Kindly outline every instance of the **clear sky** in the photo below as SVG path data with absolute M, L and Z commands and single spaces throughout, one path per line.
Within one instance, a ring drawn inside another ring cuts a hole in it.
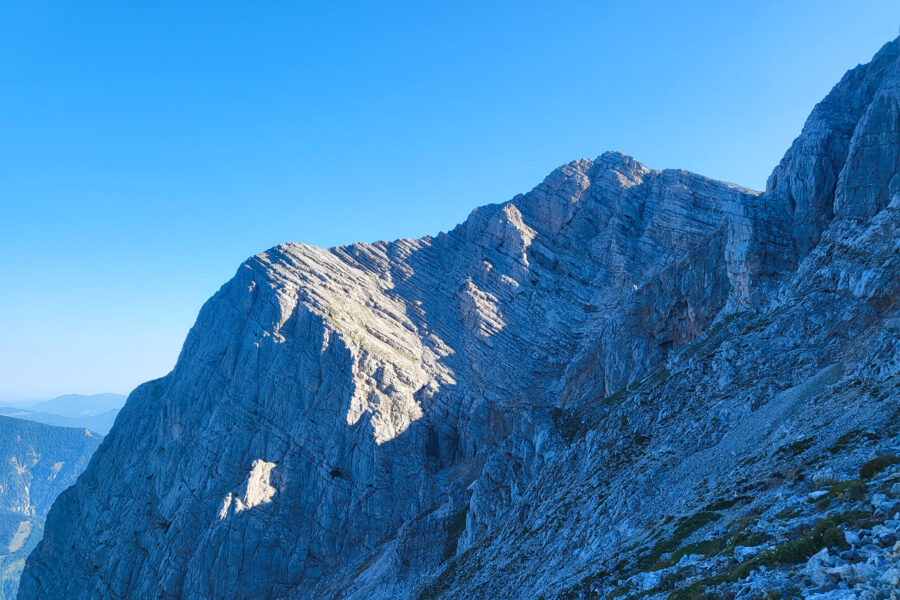
M 285 240 L 328 245 L 431 234 L 451 228 L 477 205 L 502 201 L 529 189 L 559 164 L 615 148 L 655 168 L 679 167 L 759 189 L 812 108 L 845 73 L 899 33 L 900 3 L 895 0 L 752 2 L 307 2 L 59 2 L 0 1 L 0 400 L 110 391 L 123 392 L 169 371 L 200 306 L 248 256 Z

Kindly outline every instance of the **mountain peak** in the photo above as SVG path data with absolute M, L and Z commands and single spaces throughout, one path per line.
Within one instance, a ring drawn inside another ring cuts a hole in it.
M 884 503 L 898 448 L 897 392 L 900 363 L 896 342 L 900 282 L 897 246 L 900 131 L 898 43 L 892 42 L 869 63 L 850 72 L 815 109 L 761 194 L 680 170 L 654 170 L 619 152 L 563 164 L 527 194 L 475 209 L 463 224 L 438 237 L 327 248 L 287 243 L 248 259 L 201 311 L 172 373 L 135 389 L 87 471 L 51 510 L 44 539 L 25 567 L 20 598 L 162 597 L 405 598 L 666 596 L 674 586 L 732 595 L 760 587 L 755 568 L 781 569 L 772 581 L 806 585 L 803 572 L 829 582 L 819 545 L 826 544 L 850 565 L 844 530 L 871 540 L 877 526 L 895 527 L 880 507 L 860 518 L 853 502 Z M 812 536 L 799 547 L 789 534 L 812 527 Z M 786 563 L 812 561 L 802 573 Z

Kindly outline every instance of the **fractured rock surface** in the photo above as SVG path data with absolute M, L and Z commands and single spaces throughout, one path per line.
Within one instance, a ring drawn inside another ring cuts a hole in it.
M 899 452 L 900 202 L 900 48 L 895 40 L 846 76 L 818 106 L 761 193 L 676 170 L 656 171 L 616 152 L 562 166 L 526 195 L 475 210 L 463 224 L 439 236 L 324 249 L 301 244 L 284 244 L 249 259 L 202 309 L 172 372 L 135 390 L 83 476 L 53 505 L 43 541 L 27 562 L 19 597 L 288 598 L 564 598 L 667 594 L 690 587 L 753 595 L 754 546 L 795 542 L 781 529 L 737 540 L 715 531 L 756 515 L 782 524 L 774 515 L 817 486 L 809 466 L 845 477 L 871 457 Z M 826 516 L 848 505 L 831 482 L 816 505 Z M 843 520 L 872 537 L 891 511 L 878 508 L 867 522 Z M 751 569 L 732 581 L 711 580 L 734 561 Z M 668 564 L 685 542 L 696 546 L 678 571 Z M 877 479 L 853 488 L 866 499 L 889 480 Z M 764 585 L 795 585 L 793 571 Z M 880 562 L 869 575 L 891 577 Z

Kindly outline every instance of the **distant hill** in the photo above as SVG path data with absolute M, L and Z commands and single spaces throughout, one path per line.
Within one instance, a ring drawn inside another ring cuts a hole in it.
M 83 428 L 60 427 L 0 416 L 0 600 L 15 598 L 20 574 L 26 558 L 42 537 L 45 517 L 54 500 L 65 489 L 74 483 L 78 476 L 86 467 L 93 453 L 100 444 L 102 437 Z
M 119 410 L 124 405 L 126 398 L 123 394 L 108 394 L 86 395 L 72 394 L 34 403 L 25 408 L 19 406 L 0 406 L 0 415 L 52 425 L 66 427 L 86 428 L 104 435 L 108 433 L 114 422 Z
M 56 414 L 9 407 L 0 407 L 0 416 L 15 418 L 62 427 L 70 427 L 87 429 L 106 436 L 112 426 L 119 411 L 115 409 L 95 416 L 69 417 Z
M 29 408 L 33 411 L 43 413 L 50 413 L 73 418 L 97 416 L 107 412 L 119 410 L 125 404 L 126 396 L 119 394 L 103 393 L 105 394 L 88 395 L 72 394 L 60 396 L 50 400 L 44 401 Z
M 433 237 L 320 248 L 298 242 L 279 245 L 248 259 L 203 307 L 170 374 L 138 387 L 87 469 L 49 512 L 44 537 L 27 561 L 20 585 L 20 600 L 122 598 L 266 598 L 366 600 L 796 598 L 897 600 L 900 573 L 900 370 L 900 39 L 886 45 L 870 64 L 852 69 L 818 106 L 760 194 L 680 170 L 655 170 L 615 151 L 563 165 L 529 193 L 476 209 L 462 225 Z M 576 69 L 610 59 L 574 56 Z M 750 86 L 729 73 L 720 85 Z M 566 126 L 579 127 L 581 114 L 567 114 Z

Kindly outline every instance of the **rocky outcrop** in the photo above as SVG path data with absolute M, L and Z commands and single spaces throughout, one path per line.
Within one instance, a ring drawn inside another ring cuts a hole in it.
M 884 171 L 897 166 L 888 164 L 889 159 L 875 156 L 878 151 L 890 152 L 891 136 L 896 134 L 896 122 L 890 123 L 891 98 L 896 98 L 897 59 L 900 53 L 895 41 L 885 45 L 870 63 L 849 71 L 822 102 L 816 106 L 801 132 L 767 182 L 767 194 L 792 215 L 795 244 L 800 255 L 806 254 L 818 241 L 824 229 L 837 212 L 841 216 L 851 216 L 855 211 L 870 216 L 883 206 L 888 198 Z M 840 202 L 834 201 L 838 188 L 847 189 L 849 179 L 850 187 L 870 190 L 868 201 L 861 197 L 856 201 L 857 192 L 842 193 Z M 862 156 L 873 143 L 874 148 L 872 157 Z M 860 207 L 854 210 L 844 205 L 849 202 Z M 879 133 L 883 134 L 881 143 L 874 142 Z
M 845 471 L 867 452 L 896 443 L 897 205 L 893 198 L 896 171 L 898 43 L 893 41 L 869 64 L 851 71 L 813 113 L 762 194 L 673 169 L 658 172 L 616 152 L 564 165 L 528 194 L 475 210 L 463 224 L 440 236 L 327 249 L 288 243 L 254 257 L 204 306 L 171 374 L 136 389 L 85 473 L 51 509 L 44 539 L 29 559 L 19 597 L 296 598 L 591 597 L 639 579 L 642 593 L 655 590 L 650 568 L 666 554 L 645 546 L 652 535 L 698 536 L 710 522 L 744 517 L 711 509 L 698 527 L 688 514 L 754 489 L 728 508 L 764 505 L 804 484 L 802 477 L 769 484 L 773 473 L 817 461 Z M 868 441 L 831 452 L 839 437 L 881 421 L 889 425 Z M 879 402 L 861 401 L 867 386 L 877 387 Z M 802 451 L 779 450 L 794 437 Z M 684 583 L 705 574 L 683 572 Z
M 74 483 L 78 475 L 84 470 L 93 451 L 99 446 L 101 437 L 87 430 L 50 426 L 0 416 L 0 459 L 4 465 L 0 479 L 0 599 L 15 598 L 20 575 L 28 555 L 37 545 L 43 530 L 45 518 L 52 503 L 62 490 Z

